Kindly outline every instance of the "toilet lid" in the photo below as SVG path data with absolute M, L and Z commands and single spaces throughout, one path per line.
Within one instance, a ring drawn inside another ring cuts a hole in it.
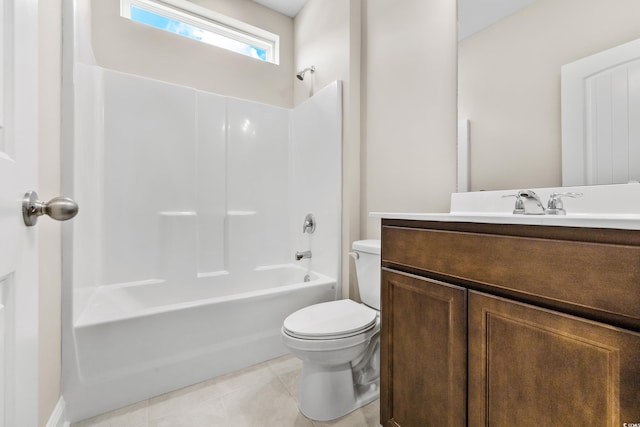
M 317 304 L 301 309 L 288 316 L 285 320 L 283 326 L 286 332 L 293 337 L 308 339 L 323 339 L 344 338 L 358 334 L 371 328 L 375 325 L 377 317 L 376 311 L 362 304 L 357 303 L 349 299 L 340 300 Z

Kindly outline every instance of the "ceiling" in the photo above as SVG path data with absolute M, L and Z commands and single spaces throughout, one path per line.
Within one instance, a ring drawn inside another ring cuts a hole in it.
M 460 40 L 491 25 L 500 19 L 513 13 L 527 6 L 536 0 L 458 0 L 458 16 L 459 38 Z M 293 18 L 304 6 L 308 0 L 252 0 L 255 2 L 288 16 Z
M 501 19 L 514 13 L 523 8 L 528 6 L 537 0 L 458 0 L 458 33 L 459 41 L 490 26 Z
M 276 11 L 293 18 L 297 13 L 301 10 L 308 0 L 253 0 L 253 1 Z

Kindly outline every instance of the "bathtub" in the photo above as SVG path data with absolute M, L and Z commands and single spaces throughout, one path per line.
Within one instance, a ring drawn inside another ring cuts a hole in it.
M 286 316 L 304 306 L 336 299 L 336 280 L 292 265 L 281 265 L 261 268 L 240 275 L 226 274 L 200 278 L 182 283 L 152 280 L 132 284 L 112 285 L 96 288 L 86 300 L 85 306 L 74 322 L 73 334 L 80 386 L 72 399 L 77 417 L 90 416 L 243 368 L 288 353 L 281 343 L 280 329 Z M 310 281 L 303 281 L 308 273 Z

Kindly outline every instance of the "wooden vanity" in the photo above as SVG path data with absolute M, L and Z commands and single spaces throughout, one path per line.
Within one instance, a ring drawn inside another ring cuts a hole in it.
M 436 426 L 576 426 L 621 427 L 625 423 L 640 423 L 640 230 L 633 230 L 390 219 L 382 219 L 382 238 L 381 425 L 386 426 L 419 427 Z

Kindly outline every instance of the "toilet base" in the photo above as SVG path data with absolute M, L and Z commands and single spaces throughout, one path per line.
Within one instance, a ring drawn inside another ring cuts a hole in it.
M 302 414 L 311 419 L 319 421 L 327 421 L 339 418 L 379 398 L 379 379 L 367 385 L 354 385 L 352 371 L 350 363 L 332 366 L 320 365 L 303 362 L 299 396 L 299 409 Z

